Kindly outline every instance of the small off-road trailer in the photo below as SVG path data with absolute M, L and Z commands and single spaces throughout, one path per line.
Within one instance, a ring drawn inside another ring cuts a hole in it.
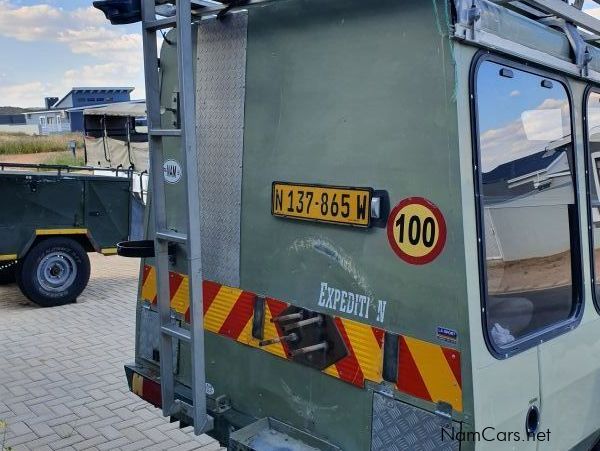
M 98 176 L 93 174 L 94 168 L 70 166 L 0 163 L 0 285 L 16 281 L 24 295 L 37 304 L 45 307 L 59 305 L 75 301 L 86 286 L 90 275 L 88 252 L 97 252 L 107 255 L 116 255 L 116 244 L 129 238 L 132 176 L 122 178 L 115 169 L 112 176 Z
M 140 277 L 136 361 L 125 368 L 131 390 L 175 419 L 194 424 L 197 433 L 207 431 L 233 450 L 307 450 L 382 451 L 407 450 L 596 450 L 600 429 L 600 102 L 600 21 L 580 10 L 584 1 L 538 0 L 250 0 L 221 3 L 213 0 L 142 1 L 152 184 L 147 241 L 122 248 L 146 257 Z M 140 19 L 135 0 L 96 1 L 115 23 Z M 156 31 L 172 27 L 165 39 L 158 59 Z

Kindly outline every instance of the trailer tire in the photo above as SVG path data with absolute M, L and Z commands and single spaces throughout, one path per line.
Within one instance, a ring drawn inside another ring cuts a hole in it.
M 16 280 L 17 261 L 15 259 L 14 261 L 0 262 L 0 285 L 5 285 L 14 283 Z
M 17 272 L 17 281 L 24 295 L 33 302 L 43 307 L 50 307 L 75 302 L 77 298 L 85 288 L 89 280 L 90 274 L 90 263 L 87 253 L 76 240 L 60 237 L 47 239 L 38 243 L 30 250 L 22 261 Z

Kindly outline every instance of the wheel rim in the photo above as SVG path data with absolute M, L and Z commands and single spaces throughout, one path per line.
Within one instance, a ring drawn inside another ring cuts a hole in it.
M 46 255 L 40 262 L 37 269 L 37 280 L 43 289 L 48 291 L 55 292 L 63 291 L 71 286 L 75 280 L 77 275 L 77 265 L 74 259 L 68 254 L 60 251 L 56 251 Z

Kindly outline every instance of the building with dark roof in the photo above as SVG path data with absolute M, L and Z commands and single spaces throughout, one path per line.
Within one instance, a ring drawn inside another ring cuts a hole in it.
M 60 99 L 49 97 L 45 99 L 46 103 L 46 110 L 24 113 L 27 124 L 39 125 L 40 130 L 40 134 L 65 133 L 68 132 L 82 132 L 84 128 L 82 107 L 90 107 L 119 102 L 125 102 L 130 101 L 130 95 L 134 88 L 130 87 L 74 87 L 65 95 Z

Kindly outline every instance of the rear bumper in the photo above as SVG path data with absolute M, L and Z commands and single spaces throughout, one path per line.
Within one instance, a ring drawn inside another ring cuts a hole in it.
M 240 429 L 256 421 L 257 419 L 239 412 L 217 400 L 207 397 L 207 411 L 214 421 L 214 429 L 206 433 L 220 442 L 223 446 L 227 446 L 229 442 L 229 436 L 232 431 Z M 158 408 L 162 408 L 160 377 L 158 370 L 135 364 L 129 364 L 124 367 L 127 380 L 130 391 L 154 406 Z M 192 405 L 190 389 L 178 383 L 175 388 L 175 398 Z M 193 418 L 182 417 L 178 414 L 170 416 L 170 422 L 179 421 L 180 427 L 193 426 Z

